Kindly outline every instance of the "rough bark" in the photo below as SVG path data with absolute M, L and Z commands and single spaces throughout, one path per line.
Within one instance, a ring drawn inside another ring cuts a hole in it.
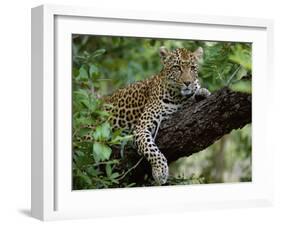
M 251 95 L 245 93 L 235 92 L 225 87 L 214 93 L 206 99 L 197 102 L 193 102 L 184 109 L 174 114 L 169 120 L 162 122 L 156 139 L 156 143 L 169 162 L 176 160 L 181 157 L 188 156 L 204 149 L 212 144 L 226 134 L 235 129 L 241 128 L 251 122 Z M 132 150 L 132 148 L 126 148 L 121 163 L 125 168 L 137 162 L 140 158 L 136 150 Z M 134 178 L 138 178 L 146 173 L 150 173 L 150 168 L 145 160 L 135 169 L 131 171 L 130 177 Z M 120 157 L 120 150 L 115 148 L 114 154 L 117 158 Z

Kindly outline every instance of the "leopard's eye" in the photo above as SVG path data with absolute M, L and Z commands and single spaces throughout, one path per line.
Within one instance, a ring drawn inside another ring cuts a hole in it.
M 197 69 L 197 67 L 193 65 L 191 66 L 190 67 L 191 71 L 196 71 Z

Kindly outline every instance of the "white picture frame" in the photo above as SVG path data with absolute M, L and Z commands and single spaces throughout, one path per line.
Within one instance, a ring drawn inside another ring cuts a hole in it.
M 200 209 L 259 206 L 271 205 L 273 200 L 273 183 L 272 178 L 268 176 L 272 171 L 272 153 L 265 138 L 267 131 L 266 119 L 271 116 L 264 104 L 270 104 L 266 99 L 273 81 L 272 77 L 273 35 L 273 21 L 262 19 L 189 15 L 167 13 L 121 11 L 96 9 L 79 7 L 44 5 L 32 9 L 32 187 L 32 193 L 31 210 L 32 216 L 42 220 L 49 220 L 137 214 L 164 212 L 171 212 Z M 228 41 L 244 41 L 253 42 L 253 181 L 249 183 L 237 184 L 215 184 L 205 185 L 152 187 L 148 188 L 113 189 L 83 191 L 71 191 L 71 184 L 71 135 L 71 65 L 71 33 L 148 37 L 156 37 Z

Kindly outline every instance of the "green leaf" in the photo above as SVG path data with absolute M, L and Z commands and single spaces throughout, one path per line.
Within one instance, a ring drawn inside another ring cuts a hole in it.
M 92 183 L 91 179 L 90 178 L 86 173 L 82 172 L 79 170 L 78 169 L 77 175 L 83 183 L 88 184 L 86 185 L 91 185 Z
M 77 164 L 77 167 L 80 167 L 84 165 L 91 164 L 89 163 L 93 162 L 89 156 L 85 153 L 82 154 L 82 151 L 77 150 L 74 152 L 73 159 L 74 159 L 76 164 Z
M 112 182 L 116 184 L 119 184 L 119 181 L 115 179 L 111 179 Z
M 101 144 L 97 142 L 96 141 L 93 145 L 93 155 L 96 162 L 99 162 L 101 159 L 101 153 L 102 151 Z
M 136 185 L 136 183 L 132 182 L 134 183 L 130 183 L 129 185 L 126 186 L 128 187 L 132 187 Z
M 99 73 L 98 67 L 96 65 L 92 64 L 90 67 L 89 71 L 90 75 L 93 79 L 96 79 L 98 77 Z
M 112 174 L 111 174 L 110 178 L 113 179 L 117 178 L 118 176 L 119 178 L 119 174 L 120 173 L 116 172 Z
M 118 134 L 117 136 L 113 138 L 110 142 L 112 144 L 119 144 L 124 141 L 126 142 L 131 140 L 133 139 L 133 135 L 119 136 Z
M 95 168 L 91 166 L 86 169 L 86 170 L 89 175 L 93 177 L 96 177 L 101 173 L 95 169 Z
M 234 91 L 239 92 L 251 93 L 252 91 L 251 86 L 251 82 L 249 81 L 241 81 L 243 80 L 236 82 L 238 83 L 231 84 L 230 88 Z
M 112 151 L 110 147 L 102 143 L 96 142 L 93 145 L 93 155 L 96 162 L 107 160 L 109 159 Z
M 84 175 L 79 176 L 83 179 L 86 184 L 91 185 L 92 183 L 91 179 L 88 177 L 90 176 Z
M 102 124 L 101 127 L 102 138 L 106 140 L 108 140 L 110 138 L 111 130 L 110 124 L 107 122 L 106 122 Z
M 93 135 L 96 141 L 100 141 L 109 140 L 111 132 L 111 128 L 109 123 L 107 122 L 106 122 L 101 125 L 97 127 Z
M 101 117 L 107 117 L 111 114 L 110 113 L 106 111 L 97 110 L 96 109 L 94 113 L 100 116 Z
M 85 155 L 85 153 L 79 150 L 77 150 L 76 149 L 75 154 L 80 157 L 84 157 Z
M 81 103 L 85 108 L 90 109 L 91 105 L 90 107 L 90 104 L 89 100 L 85 99 L 80 101 L 82 102 Z
M 74 94 L 79 96 L 88 97 L 88 92 L 86 90 L 82 89 L 79 89 L 73 92 Z
M 79 70 L 77 68 L 73 68 L 72 72 L 75 78 L 76 77 L 79 75 Z
M 94 57 L 95 58 L 105 53 L 107 51 L 104 49 L 100 49 L 96 50 L 91 56 L 92 61 Z
M 82 66 L 79 70 L 79 78 L 83 81 L 87 81 L 88 79 L 88 74 L 87 70 L 83 67 Z
M 97 141 L 101 141 L 102 139 L 102 133 L 101 126 L 98 126 L 93 134 L 94 139 Z
M 110 164 L 107 164 L 105 170 L 106 168 L 106 173 L 108 177 L 111 177 L 112 171 L 112 169 Z

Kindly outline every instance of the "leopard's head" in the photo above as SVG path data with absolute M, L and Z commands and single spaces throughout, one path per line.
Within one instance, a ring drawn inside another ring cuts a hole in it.
M 203 49 L 200 47 L 193 52 L 190 51 L 184 48 L 179 48 L 172 51 L 168 51 L 165 47 L 160 47 L 160 55 L 163 65 L 163 71 L 165 76 L 165 80 L 179 91 L 182 95 L 187 96 L 192 96 L 199 87 L 198 74 L 199 61 L 203 55 Z

